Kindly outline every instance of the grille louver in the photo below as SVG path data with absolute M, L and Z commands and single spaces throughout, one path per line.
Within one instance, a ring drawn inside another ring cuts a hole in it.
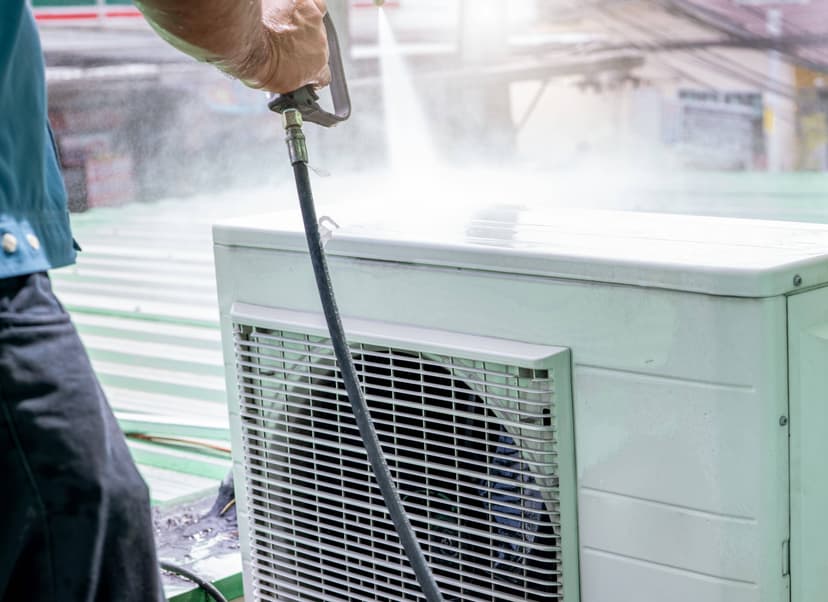
M 352 340 L 351 344 L 358 372 L 390 469 L 420 541 L 447 601 L 480 602 L 563 600 L 563 576 L 556 374 L 551 370 L 418 351 L 413 348 L 367 344 Z M 235 323 L 234 328 L 253 573 L 256 600 L 339 602 L 423 600 L 374 481 L 328 339 L 314 334 Z

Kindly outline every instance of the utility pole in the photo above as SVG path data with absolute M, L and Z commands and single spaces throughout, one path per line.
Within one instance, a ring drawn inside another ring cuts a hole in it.
M 783 145 L 781 137 L 779 118 L 782 109 L 780 100 L 777 94 L 771 92 L 767 97 L 765 121 L 767 162 L 767 169 L 771 172 L 781 171 L 783 167 Z M 784 66 L 779 52 L 772 48 L 768 51 L 767 64 L 767 76 L 770 83 L 782 82 L 782 73 Z M 782 11 L 778 8 L 768 8 L 766 12 L 766 33 L 773 38 L 779 38 L 783 32 L 783 24 Z
M 765 106 L 764 124 L 767 171 L 777 172 L 793 168 L 796 152 L 796 103 L 767 88 L 763 95 Z M 811 0 L 733 0 L 735 4 L 764 10 L 766 34 L 770 40 L 781 38 L 784 33 L 784 6 L 792 4 L 809 4 Z M 782 57 L 779 51 L 772 49 L 766 52 L 766 75 L 769 88 L 790 87 L 792 91 L 796 89 L 793 69 Z

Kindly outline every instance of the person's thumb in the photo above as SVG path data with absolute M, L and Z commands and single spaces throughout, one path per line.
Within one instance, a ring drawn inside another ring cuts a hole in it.
M 322 71 L 318 74 L 314 83 L 315 87 L 322 88 L 330 84 L 331 80 L 331 73 L 330 69 L 327 64 Z

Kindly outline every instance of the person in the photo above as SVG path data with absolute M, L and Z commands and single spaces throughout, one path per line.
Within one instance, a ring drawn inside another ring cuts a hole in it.
M 72 264 L 76 257 L 54 140 L 48 125 L 44 62 L 37 30 L 27 0 L 1 0 L 0 5 L 0 471 L 6 483 L 0 505 L 3 529 L 0 539 L 0 600 L 11 602 L 149 602 L 163 599 L 153 535 L 148 491 L 133 462 L 73 324 L 52 291 L 47 270 Z M 284 93 L 307 83 L 326 84 L 327 45 L 323 26 L 324 0 L 264 0 L 260 3 L 232 0 L 142 0 L 137 4 L 155 29 L 175 46 L 255 87 Z

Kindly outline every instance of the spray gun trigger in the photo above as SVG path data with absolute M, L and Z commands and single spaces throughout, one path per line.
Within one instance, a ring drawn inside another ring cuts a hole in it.
M 340 228 L 338 223 L 328 216 L 321 216 L 318 220 L 318 227 L 323 247 L 323 249 L 333 237 L 334 231 Z

